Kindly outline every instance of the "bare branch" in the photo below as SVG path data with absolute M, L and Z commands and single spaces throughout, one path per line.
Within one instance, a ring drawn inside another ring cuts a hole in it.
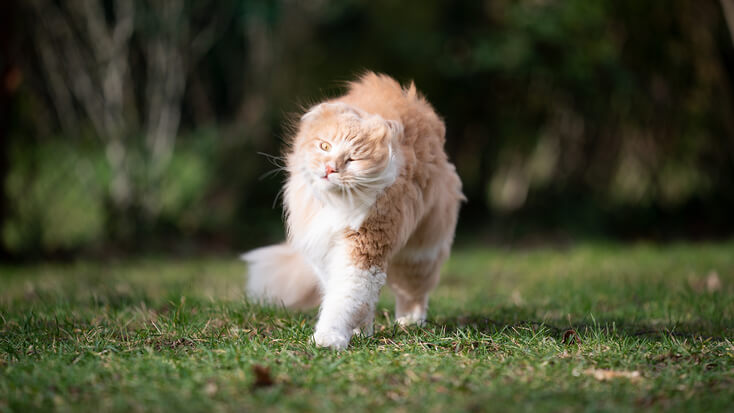
M 232 13 L 220 13 L 200 29 L 187 12 L 185 0 L 119 0 L 109 3 L 111 10 L 101 0 L 70 0 L 59 3 L 49 0 L 30 0 L 41 23 L 38 47 L 53 96 L 53 100 L 63 124 L 70 128 L 76 126 L 78 114 L 74 113 L 74 102 L 78 102 L 100 138 L 105 144 L 105 153 L 113 175 L 113 181 L 110 189 L 113 200 L 120 205 L 126 204 L 131 196 L 140 196 L 152 214 L 156 212 L 157 186 L 172 157 L 181 119 L 181 108 L 188 76 L 195 64 L 212 46 L 220 34 L 225 30 Z M 145 57 L 145 98 L 142 105 L 137 104 L 130 68 L 130 51 L 133 34 L 140 37 L 140 46 Z M 125 141 L 141 132 L 146 137 L 142 160 L 147 167 L 142 183 L 131 182 L 130 147 Z M 150 17 L 151 24 L 136 32 L 136 6 L 143 8 L 143 14 Z
M 734 0 L 721 0 L 721 2 L 726 23 L 728 27 L 730 35 L 732 39 L 732 43 L 734 44 Z
M 62 104 L 66 104 L 64 95 L 73 94 L 82 105 L 88 117 L 101 137 L 106 136 L 106 129 L 102 120 L 101 101 L 100 97 L 95 94 L 93 84 L 93 74 L 84 64 L 85 60 L 80 54 L 80 48 L 68 21 L 54 3 L 35 0 L 31 2 L 41 22 L 39 31 L 43 39 L 37 46 L 41 51 L 42 57 L 53 64 L 52 68 L 45 68 L 50 78 L 60 80 L 63 75 L 64 81 L 56 83 L 59 90 L 54 90 L 57 100 Z M 62 89 L 64 83 L 68 91 Z M 63 112 L 67 109 L 59 109 Z
M 59 57 L 53 45 L 52 39 L 48 35 L 43 25 L 35 25 L 35 36 L 41 40 L 36 42 L 36 47 L 42 62 L 41 68 L 48 84 L 51 99 L 59 121 L 63 130 L 72 135 L 77 135 L 79 132 L 77 125 L 79 120 L 74 106 L 71 94 L 67 86 L 63 75 Z

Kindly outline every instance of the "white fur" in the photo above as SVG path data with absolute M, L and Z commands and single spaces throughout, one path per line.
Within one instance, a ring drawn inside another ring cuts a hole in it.
M 313 338 L 315 343 L 320 346 L 329 347 L 339 350 L 346 348 L 353 334 L 361 329 L 366 334 L 371 334 L 375 307 L 380 291 L 386 280 L 386 274 L 377 267 L 363 270 L 350 265 L 345 267 L 339 265 L 348 262 L 339 252 L 335 256 L 332 264 L 333 268 L 328 281 L 324 287 L 324 297 L 322 302 L 318 321 Z
M 382 187 L 377 190 L 369 191 L 357 200 L 346 198 L 338 191 L 331 191 L 329 187 L 325 187 L 322 179 L 317 177 L 305 167 L 299 168 L 299 173 L 292 177 L 290 190 L 295 192 L 308 191 L 321 202 L 322 206 L 311 218 L 307 231 L 291 234 L 291 242 L 295 248 L 303 252 L 308 262 L 313 266 L 315 271 L 323 280 L 326 276 L 327 257 L 337 241 L 341 239 L 346 229 L 358 230 L 369 214 L 371 208 L 380 192 L 394 183 L 397 178 L 401 159 L 398 155 L 398 151 L 393 151 L 391 144 L 390 157 L 387 166 L 380 176 Z
M 377 269 L 363 270 L 358 269 L 350 262 L 348 248 L 343 240 L 346 229 L 357 230 L 369 214 L 369 210 L 374 202 L 375 195 L 372 201 L 353 207 L 343 199 L 335 198 L 328 202 L 313 216 L 306 233 L 293 234 L 291 241 L 304 255 L 313 267 L 321 282 L 323 293 L 319 317 L 313 338 L 316 345 L 340 350 L 346 348 L 353 334 L 361 330 L 364 334 L 371 334 L 374 306 L 379 296 L 379 292 L 386 279 L 386 274 Z
M 319 185 L 309 185 L 314 192 L 314 196 L 323 201 L 323 207 L 313 216 L 306 233 L 292 234 L 293 245 L 303 252 L 321 280 L 323 295 L 319 317 L 313 338 L 316 345 L 340 350 L 346 348 L 353 334 L 360 331 L 365 334 L 371 334 L 375 307 L 381 287 L 385 284 L 387 275 L 377 267 L 366 270 L 357 269 L 350 260 L 349 248 L 343 240 L 346 229 L 357 230 L 368 216 L 371 208 L 380 192 L 393 183 L 397 177 L 399 158 L 395 155 L 397 151 L 392 151 L 388 165 L 382 174 L 383 187 L 370 192 L 357 203 L 352 203 L 346 198 L 339 196 L 331 196 L 331 192 L 325 193 Z
M 375 307 L 381 287 L 385 284 L 386 274 L 377 267 L 364 270 L 356 268 L 350 261 L 348 248 L 344 240 L 345 230 L 358 230 L 366 218 L 379 193 L 378 191 L 368 194 L 368 198 L 355 205 L 349 203 L 347 199 L 329 194 L 309 182 L 310 176 L 304 173 L 292 177 L 289 190 L 300 191 L 313 191 L 314 195 L 322 204 L 315 214 L 311 216 L 306 230 L 291 234 L 289 244 L 258 249 L 242 255 L 249 264 L 248 292 L 253 297 L 272 302 L 277 300 L 288 306 L 302 298 L 296 290 L 288 287 L 298 282 L 308 286 L 317 281 L 323 294 L 319 318 L 313 338 L 316 345 L 340 350 L 346 348 L 353 334 L 360 332 L 367 335 L 371 334 Z M 398 168 L 394 165 L 399 159 L 392 155 L 390 162 L 384 173 L 385 185 L 382 190 L 395 181 Z M 286 257 L 292 262 L 294 258 L 287 255 L 295 251 L 312 271 L 294 271 L 291 265 L 284 265 Z
M 320 208 L 314 208 L 315 212 L 299 215 L 298 230 L 289 225 L 289 250 L 297 251 L 313 270 L 305 275 L 308 280 L 318 279 L 322 293 L 320 313 L 313 338 L 316 345 L 340 350 L 346 348 L 353 334 L 360 331 L 371 335 L 375 307 L 381 287 L 386 283 L 386 273 L 379 268 L 360 269 L 351 261 L 349 247 L 345 240 L 346 229 L 358 230 L 369 214 L 371 208 L 379 195 L 397 179 L 402 161 L 399 152 L 393 145 L 397 145 L 397 135 L 403 131 L 400 122 L 390 121 L 387 126 L 395 134 L 391 143 L 388 164 L 377 179 L 379 183 L 362 192 L 359 198 L 348 197 L 339 189 L 337 177 L 323 179 L 320 171 L 310 171 L 303 161 L 290 166 L 290 176 L 286 189 L 286 201 L 289 211 L 289 221 L 296 208 L 300 214 L 305 210 L 298 203 L 317 201 Z M 285 303 L 294 301 L 281 287 L 288 279 L 295 277 L 282 272 L 280 259 L 284 250 L 271 250 L 265 248 L 248 253 L 244 257 L 250 264 L 250 280 L 247 288 L 253 295 L 271 300 L 278 297 Z M 324 106 L 320 105 L 302 117 L 307 120 L 322 110 Z M 303 194 L 310 194 L 308 201 L 303 200 Z
M 369 209 L 374 201 L 353 207 L 344 200 L 334 197 L 325 197 L 321 193 L 322 207 L 311 217 L 307 230 L 291 234 L 291 242 L 295 248 L 303 253 L 306 259 L 324 282 L 327 275 L 328 258 L 336 243 L 342 237 L 345 230 L 350 229 L 355 230 L 359 228 L 369 214 Z M 304 188 L 298 190 L 314 190 L 311 188 Z
M 416 305 L 411 308 L 407 310 L 395 311 L 401 315 L 396 316 L 396 323 L 404 326 L 413 325 L 417 325 L 421 326 L 425 323 L 426 315 L 426 310 L 425 305 Z
M 242 255 L 241 259 L 248 263 L 248 275 L 247 290 L 249 298 L 255 301 L 280 305 L 292 308 L 306 309 L 318 305 L 318 298 L 319 280 L 305 261 L 300 253 L 287 244 L 279 244 L 254 250 Z

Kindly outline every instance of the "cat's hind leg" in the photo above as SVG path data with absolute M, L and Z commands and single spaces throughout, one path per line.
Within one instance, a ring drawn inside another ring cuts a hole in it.
M 419 296 L 413 295 L 408 295 L 396 294 L 396 310 L 395 319 L 398 324 L 406 326 L 415 324 L 420 326 L 423 325 L 426 319 L 428 304 L 428 293 Z
M 438 282 L 441 264 L 444 260 L 444 254 L 426 259 L 415 259 L 404 254 L 398 256 L 390 263 L 387 282 L 396 297 L 396 308 L 395 315 L 397 323 L 403 325 L 417 324 L 422 325 L 425 321 L 427 312 L 429 295 Z

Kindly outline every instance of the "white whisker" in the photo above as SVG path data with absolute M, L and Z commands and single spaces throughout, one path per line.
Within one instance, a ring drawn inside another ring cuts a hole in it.
M 274 209 L 275 209 L 276 205 L 278 202 L 279 198 L 283 195 L 286 188 L 284 185 L 278 192 L 275 197 L 272 204 L 271 208 Z
M 381 176 L 377 176 L 379 177 L 354 177 L 352 178 L 356 181 L 363 182 L 377 182 L 384 181 L 385 178 Z
M 288 170 L 284 167 L 278 167 L 276 168 L 271 170 L 264 173 L 258 177 L 258 180 L 263 180 L 282 171 L 286 171 Z

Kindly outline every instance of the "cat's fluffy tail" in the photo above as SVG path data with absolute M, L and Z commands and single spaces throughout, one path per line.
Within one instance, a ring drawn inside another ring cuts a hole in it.
M 258 301 L 285 306 L 294 309 L 308 309 L 319 305 L 321 298 L 318 278 L 299 252 L 286 243 L 283 243 L 253 250 L 242 255 L 241 259 L 248 263 L 248 272 L 247 291 L 249 297 Z

